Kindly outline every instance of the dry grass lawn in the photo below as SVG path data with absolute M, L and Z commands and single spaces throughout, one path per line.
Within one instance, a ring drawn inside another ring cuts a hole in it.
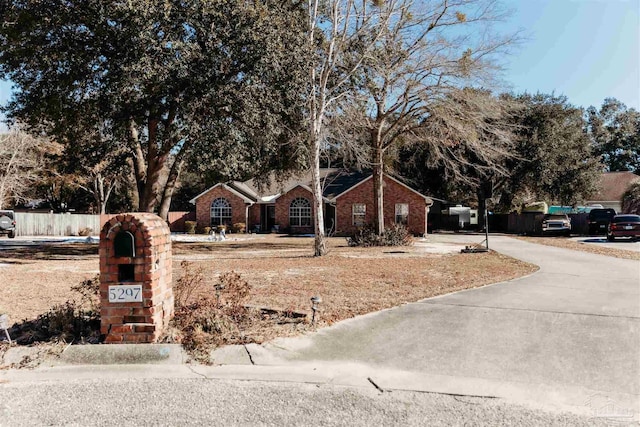
M 483 254 L 431 254 L 418 245 L 400 248 L 348 248 L 344 239 L 331 239 L 329 255 L 319 258 L 310 257 L 312 238 L 291 238 L 275 236 L 260 236 L 252 239 L 222 242 L 174 243 L 174 281 L 183 275 L 181 261 L 188 260 L 193 268 L 201 268 L 211 286 L 216 282 L 219 274 L 233 270 L 239 273 L 253 287 L 248 303 L 255 306 L 300 312 L 310 312 L 310 298 L 316 295 L 322 298 L 321 325 L 358 315 L 437 295 L 511 279 L 534 272 L 538 267 L 492 252 Z M 77 244 L 55 245 L 0 251 L 0 311 L 9 314 L 11 320 L 31 319 L 45 312 L 53 305 L 73 297 L 70 287 L 98 273 L 97 245 Z M 264 339 L 290 334 L 292 329 L 281 328 L 271 332 L 262 330 L 260 334 Z

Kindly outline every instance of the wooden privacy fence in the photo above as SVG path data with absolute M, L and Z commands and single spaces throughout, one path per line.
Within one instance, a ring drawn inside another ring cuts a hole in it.
M 168 221 L 170 228 L 172 232 L 185 232 L 185 221 L 195 221 L 196 217 L 195 212 L 177 211 L 175 212 L 169 212 L 168 217 Z
M 490 219 L 489 230 L 495 232 L 501 232 L 534 235 L 540 235 L 542 232 L 542 221 L 545 214 L 539 213 L 522 213 L 520 214 L 512 213 L 510 214 L 502 214 L 490 215 Z M 588 214 L 584 213 L 568 214 L 571 221 L 571 234 L 577 234 L 584 235 L 588 234 Z
M 44 213 L 33 213 L 15 212 L 16 228 L 16 235 L 21 236 L 78 236 L 81 232 L 90 230 L 89 234 L 84 235 L 98 235 L 101 227 L 100 215 L 66 214 Z
M 71 236 L 86 235 L 99 236 L 101 227 L 110 219 L 117 214 L 98 215 L 82 214 L 53 213 L 15 212 L 16 228 L 16 234 L 19 236 Z M 184 221 L 196 216 L 194 213 L 186 212 L 169 212 L 169 224 L 172 231 L 177 232 L 184 231 Z

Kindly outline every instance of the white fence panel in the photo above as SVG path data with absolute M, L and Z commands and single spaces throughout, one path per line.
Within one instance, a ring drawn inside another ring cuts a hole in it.
M 16 228 L 16 235 L 21 236 L 77 236 L 82 229 L 91 228 L 91 235 L 98 235 L 100 231 L 101 225 L 100 215 L 64 214 L 42 213 L 33 213 L 15 212 Z

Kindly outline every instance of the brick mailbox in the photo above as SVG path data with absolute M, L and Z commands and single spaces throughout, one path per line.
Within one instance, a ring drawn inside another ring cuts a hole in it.
M 115 216 L 103 226 L 100 236 L 100 266 L 101 334 L 105 335 L 105 343 L 151 343 L 157 341 L 174 312 L 174 299 L 172 289 L 172 262 L 170 232 L 166 222 L 156 215 L 148 213 L 128 213 Z

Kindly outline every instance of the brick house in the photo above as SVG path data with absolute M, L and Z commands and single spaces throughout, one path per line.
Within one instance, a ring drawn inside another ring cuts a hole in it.
M 310 175 L 291 178 L 287 182 L 275 183 L 265 189 L 252 180 L 243 182 L 233 181 L 216 184 L 191 200 L 196 207 L 196 218 L 198 227 L 246 223 L 248 230 L 286 232 L 293 234 L 313 234 L 313 218 L 311 180 Z M 374 209 L 373 202 L 373 180 L 371 174 L 334 169 L 322 169 L 321 174 L 323 187 L 325 226 L 329 233 L 341 235 L 349 234 L 360 227 L 373 222 Z M 384 186 L 384 206 L 385 224 L 404 223 L 414 235 L 424 235 L 427 230 L 427 214 L 434 200 L 423 195 L 391 176 L 385 174 L 383 178 Z

